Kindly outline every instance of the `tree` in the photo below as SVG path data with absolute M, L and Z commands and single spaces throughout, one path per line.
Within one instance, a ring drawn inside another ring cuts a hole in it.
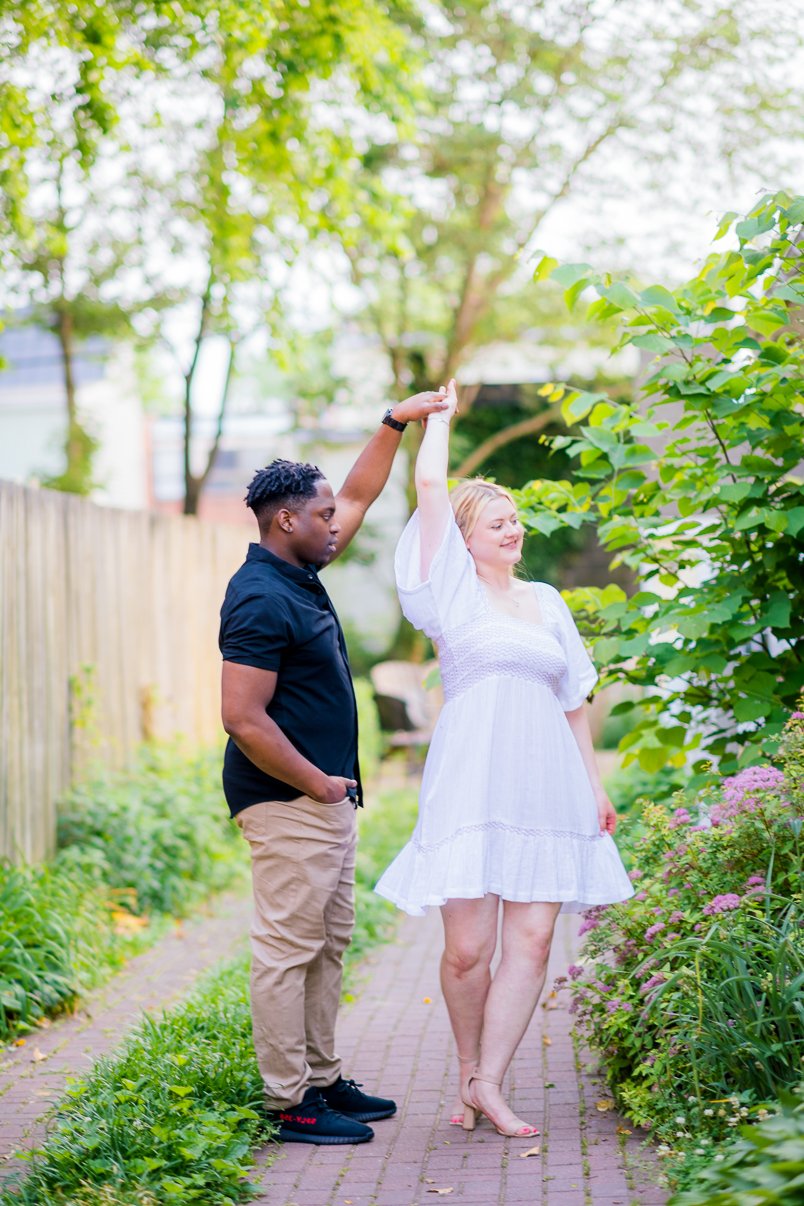
M 175 346 L 175 329 L 193 308 L 194 328 L 183 362 L 185 512 L 194 513 L 218 448 L 237 348 L 275 309 L 276 279 L 310 231 L 321 228 L 321 197 L 353 150 L 348 126 L 372 110 L 394 116 L 403 101 L 404 37 L 380 0 L 311 0 L 303 6 L 284 0 L 195 1 L 181 6 L 133 0 L 108 6 L 46 4 L 42 0 L 23 23 L 4 18 L 16 38 L 18 78 L 49 55 L 47 14 L 63 34 L 65 84 L 32 105 L 26 98 L 29 138 L 17 140 L 14 163 L 22 168 L 22 182 L 6 212 L 7 254 L 22 277 L 31 272 L 48 287 L 56 327 L 75 310 L 63 267 L 78 227 L 69 219 L 69 207 L 80 210 L 82 232 L 90 225 L 99 244 L 114 230 L 109 211 L 127 214 L 135 264 L 125 263 L 133 293 L 125 310 L 133 325 Z M 216 433 L 199 469 L 193 463 L 195 395 L 203 346 L 214 335 L 227 340 L 230 366 L 221 395 Z M 107 163 L 127 162 L 126 181 L 104 199 L 104 209 L 87 212 L 89 199 L 98 196 L 99 162 L 104 155 Z M 90 139 L 85 138 L 86 73 L 93 82 L 92 103 L 105 120 L 93 120 Z M 67 443 L 69 480 L 88 478 L 71 470 L 70 453 L 79 448 L 77 416 L 71 411 Z M 55 146 L 38 136 L 41 116 L 53 110 L 60 138 Z M 48 212 L 43 232 L 41 189 L 29 186 L 48 174 L 57 178 L 45 202 Z M 83 51 L 96 35 L 104 51 L 97 57 Z M 71 198 L 60 186 L 66 171 L 73 175 Z M 65 356 L 65 390 L 72 406 L 68 361 Z M 182 314 L 164 312 L 171 299 Z
M 134 240 L 107 230 L 102 242 L 75 236 L 83 227 L 93 200 L 90 182 L 101 146 L 114 129 L 117 114 L 107 85 L 117 76 L 148 67 L 140 46 L 125 33 L 153 5 L 122 3 L 73 5 L 61 0 L 33 0 L 24 6 L 0 3 L 0 148 L 0 257 L 9 293 L 5 303 L 25 308 L 27 320 L 41 323 L 55 332 L 60 346 L 67 417 L 64 470 L 45 484 L 77 493 L 87 494 L 92 486 L 92 457 L 97 443 L 82 422 L 77 405 L 75 371 L 76 344 L 88 333 L 117 335 L 129 329 L 129 316 L 119 300 L 105 296 L 113 279 L 127 269 Z
M 772 140 L 800 122 L 799 88 L 789 83 L 789 65 L 800 43 L 780 4 L 777 22 L 745 0 L 726 6 L 715 3 L 575 0 L 550 0 L 535 6 L 504 0 L 466 0 L 439 8 L 416 37 L 430 61 L 425 77 L 428 100 L 410 137 L 376 143 L 367 150 L 353 179 L 353 193 L 388 186 L 398 194 L 391 221 L 379 230 L 349 231 L 344 243 L 354 281 L 365 297 L 364 318 L 385 348 L 399 394 L 452 377 L 472 350 L 501 336 L 516 339 L 539 323 L 531 306 L 515 302 L 525 285 L 523 263 L 540 237 L 545 222 L 566 199 L 582 191 L 602 197 L 623 195 L 634 187 L 619 175 L 636 162 L 640 171 L 654 170 L 664 191 L 671 185 L 670 164 L 681 154 L 698 156 L 699 178 L 726 156 L 756 177 L 756 137 Z M 507 438 L 523 438 L 535 429 L 508 432 Z M 462 413 L 471 405 L 471 393 L 463 392 Z
M 726 214 L 716 237 L 734 233 L 736 248 L 710 256 L 694 279 L 672 292 L 658 285 L 640 290 L 599 275 L 584 263 L 551 268 L 572 306 L 589 292 L 598 294 L 587 313 L 606 321 L 616 315 L 622 323 L 622 342 L 654 358 L 644 387 L 645 407 L 561 386 L 564 418 L 582 426 L 554 442 L 579 462 L 572 481 L 533 483 L 521 493 L 527 525 L 541 531 L 593 522 L 614 564 L 625 563 L 639 576 L 639 589 L 629 597 L 619 587 L 571 592 L 571 600 L 591 621 L 596 659 L 604 669 L 603 683 L 630 683 L 643 693 L 615 709 L 630 713 L 632 728 L 619 745 L 626 757 L 653 771 L 693 759 L 694 783 L 700 783 L 714 762 L 724 774 L 771 753 L 804 688 L 804 485 L 800 476 L 804 429 L 804 331 L 800 320 L 804 303 L 804 197 L 767 194 L 743 220 Z

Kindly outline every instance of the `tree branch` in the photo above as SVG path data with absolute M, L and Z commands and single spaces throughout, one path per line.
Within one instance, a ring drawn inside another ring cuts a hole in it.
M 560 417 L 560 407 L 554 406 L 536 415 L 498 431 L 484 441 L 466 457 L 451 476 L 466 477 L 472 473 L 496 451 L 519 438 L 539 432 Z

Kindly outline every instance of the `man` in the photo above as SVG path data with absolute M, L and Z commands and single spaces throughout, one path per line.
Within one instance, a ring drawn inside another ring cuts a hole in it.
M 388 410 L 336 496 L 317 467 L 278 460 L 256 474 L 245 499 L 258 520 L 260 537 L 229 584 L 221 612 L 222 718 L 228 737 L 222 782 L 230 809 L 250 845 L 255 909 L 252 936 L 251 995 L 254 1041 L 269 1113 L 283 1141 L 331 1144 L 366 1142 L 374 1137 L 368 1122 L 391 1116 L 397 1108 L 392 1100 L 365 1095 L 353 1080 L 344 1079 L 334 1047 L 335 1024 L 341 989 L 343 953 L 350 940 L 354 922 L 355 808 L 362 802 L 357 750 L 357 712 L 342 629 L 317 572 L 344 551 L 385 484 L 405 425 L 448 407 L 441 391 L 414 396 Z

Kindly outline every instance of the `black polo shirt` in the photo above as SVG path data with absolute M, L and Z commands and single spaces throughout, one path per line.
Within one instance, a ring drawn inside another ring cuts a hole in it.
M 278 672 L 276 691 L 266 710 L 295 748 L 324 773 L 360 780 L 357 752 L 357 710 L 344 637 L 337 615 L 313 565 L 298 568 L 252 542 L 246 560 L 229 583 L 221 611 L 219 645 L 223 660 Z M 303 794 L 298 789 L 261 771 L 230 739 L 226 747 L 223 772 L 224 791 L 232 816 L 252 804 L 268 800 L 291 801 Z

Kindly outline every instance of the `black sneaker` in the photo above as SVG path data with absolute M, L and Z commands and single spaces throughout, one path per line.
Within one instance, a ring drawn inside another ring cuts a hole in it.
M 325 1101 L 331 1108 L 348 1117 L 362 1123 L 383 1119 L 394 1115 L 396 1111 L 396 1104 L 393 1100 L 367 1095 L 361 1091 L 361 1086 L 352 1079 L 339 1078 L 332 1085 L 321 1089 L 321 1093 Z
M 311 1086 L 306 1092 L 298 1105 L 279 1110 L 266 1111 L 268 1118 L 278 1129 L 273 1138 L 283 1142 L 299 1142 L 322 1145 L 354 1144 L 370 1141 L 374 1136 L 373 1130 L 356 1119 L 345 1115 L 330 1107 L 319 1089 Z

